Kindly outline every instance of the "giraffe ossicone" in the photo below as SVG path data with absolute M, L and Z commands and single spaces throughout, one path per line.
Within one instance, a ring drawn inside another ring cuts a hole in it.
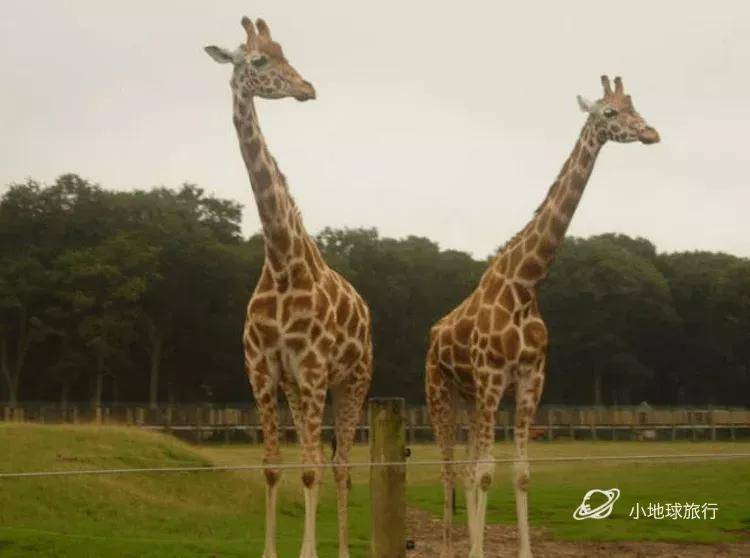
M 327 391 L 331 391 L 336 442 L 334 473 L 338 500 L 339 558 L 348 558 L 348 471 L 349 453 L 372 375 L 372 347 L 369 309 L 363 299 L 349 283 L 326 264 L 314 240 L 305 230 L 300 213 L 289 192 L 285 178 L 271 154 L 259 126 L 254 101 L 255 96 L 273 99 L 289 97 L 302 101 L 315 99 L 315 89 L 288 62 L 279 43 L 272 40 L 269 26 L 261 18 L 254 23 L 247 16 L 241 20 L 246 33 L 246 42 L 233 51 L 214 46 L 206 47 L 206 52 L 218 63 L 232 63 L 233 119 L 261 221 L 265 248 L 265 260 L 259 281 L 248 304 L 243 337 L 245 363 L 262 424 L 265 464 L 280 463 L 278 397 L 279 387 L 286 396 L 300 441 L 303 468 L 301 477 L 305 504 L 304 530 L 300 558 L 317 557 L 315 525 L 321 469 L 315 467 L 324 461 L 321 445 L 321 426 Z M 266 526 L 263 558 L 276 558 L 276 527 L 279 469 L 265 469 L 266 487 Z
M 474 291 L 458 306 L 433 326 L 426 361 L 426 396 L 432 422 L 444 461 L 453 461 L 456 440 L 457 408 L 460 398 L 469 405 L 470 432 L 468 448 L 468 460 L 485 461 L 490 459 L 494 438 L 496 410 L 503 395 L 512 390 L 515 395 L 515 492 L 519 539 L 519 557 L 531 557 L 528 521 L 527 488 L 529 477 L 527 454 L 529 431 L 544 385 L 548 333 L 538 305 L 537 285 L 545 278 L 580 200 L 601 148 L 607 141 L 652 143 L 659 142 L 659 134 L 638 115 L 618 76 L 613 90 L 607 77 L 602 76 L 603 97 L 592 103 L 578 96 L 579 107 L 588 113 L 588 118 L 568 159 L 529 223 L 504 246 L 491 262 Z M 464 477 L 470 544 L 470 558 L 484 556 L 483 543 L 488 490 L 491 485 L 494 465 L 485 462 L 468 465 Z M 451 529 L 456 473 L 452 464 L 443 466 L 444 510 L 442 558 L 454 558 Z

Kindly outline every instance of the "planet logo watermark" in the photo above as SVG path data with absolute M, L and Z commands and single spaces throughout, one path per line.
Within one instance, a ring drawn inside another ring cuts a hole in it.
M 620 496 L 620 490 L 616 488 L 612 488 L 608 490 L 591 489 L 585 495 L 582 502 L 573 513 L 574 520 L 595 519 L 603 519 L 608 517 L 613 511 L 614 504 Z M 599 504 L 594 507 L 591 503 L 592 497 L 597 497 L 599 495 L 603 496 L 607 500 L 603 503 Z

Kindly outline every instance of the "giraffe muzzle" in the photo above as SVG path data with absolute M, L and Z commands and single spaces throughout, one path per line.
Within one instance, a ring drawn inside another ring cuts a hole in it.
M 653 127 L 647 127 L 639 133 L 639 141 L 644 144 L 651 144 L 660 142 L 660 137 L 658 133 Z
M 314 88 L 312 84 L 306 81 L 303 81 L 301 86 L 297 92 L 294 96 L 295 100 L 301 101 L 314 100 L 316 97 L 316 93 Z

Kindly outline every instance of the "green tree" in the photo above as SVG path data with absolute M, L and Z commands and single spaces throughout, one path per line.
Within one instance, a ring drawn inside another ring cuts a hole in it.
M 76 333 L 84 345 L 92 350 L 95 360 L 95 370 L 92 402 L 96 407 L 101 404 L 104 378 L 108 374 L 115 377 L 118 370 L 116 362 L 125 363 L 129 345 L 133 340 L 140 313 L 139 304 L 150 284 L 161 279 L 156 271 L 157 250 L 126 234 L 120 234 L 104 241 L 96 247 L 73 250 L 60 257 L 56 271 L 60 296 L 63 302 L 77 319 Z
M 549 386 L 555 398 L 580 401 L 581 385 L 590 385 L 591 397 L 588 401 L 601 406 L 607 398 L 610 403 L 629 403 L 634 395 L 644 397 L 657 360 L 653 353 L 659 348 L 652 340 L 662 338 L 678 321 L 667 281 L 653 262 L 644 257 L 641 248 L 631 252 L 632 244 L 610 235 L 586 239 L 569 238 L 562 247 L 546 281 L 541 288 L 541 307 L 548 324 L 551 339 Z
M 40 318 L 49 294 L 48 276 L 38 260 L 31 255 L 20 253 L 14 257 L 8 256 L 0 259 L 0 368 L 8 396 L 9 405 L 14 407 L 18 404 L 20 382 L 31 347 L 43 341 L 47 333 L 47 329 Z
M 175 356 L 176 336 L 181 335 L 188 337 L 200 326 L 201 318 L 194 315 L 195 307 L 206 299 L 207 294 L 199 291 L 200 286 L 195 282 L 210 269 L 221 275 L 224 270 L 221 266 L 225 246 L 239 246 L 241 209 L 238 204 L 206 195 L 203 190 L 189 183 L 176 192 L 164 188 L 120 194 L 118 201 L 129 229 L 148 245 L 158 247 L 157 264 L 160 280 L 151 284 L 144 294 L 141 306 L 141 333 L 148 359 L 148 400 L 152 408 L 158 405 L 161 371 L 165 356 Z M 216 287 L 222 292 L 227 292 L 224 287 Z
M 715 310 L 715 295 L 719 277 L 738 260 L 731 255 L 705 252 L 686 252 L 661 255 L 658 264 L 669 283 L 676 310 L 681 319 L 680 327 L 669 336 L 663 339 L 663 351 L 669 357 L 664 364 L 666 371 L 657 387 L 661 394 L 676 394 L 675 402 L 680 404 L 691 403 L 700 404 L 720 402 L 719 384 L 713 378 L 723 372 L 722 367 L 727 358 L 716 321 L 718 316 Z
M 257 281 L 264 258 L 263 238 L 257 234 L 243 240 L 240 233 L 241 208 L 237 203 L 214 197 L 191 183 L 176 189 L 109 191 L 69 173 L 48 186 L 32 181 L 8 186 L 0 201 L 0 397 L 14 402 L 20 399 L 102 399 L 104 377 L 116 378 L 119 394 L 134 400 L 195 400 L 247 401 L 250 396 L 241 355 L 241 334 L 247 300 Z M 648 240 L 613 233 L 587 239 L 568 239 L 540 290 L 542 309 L 550 330 L 549 374 L 543 402 L 587 403 L 748 403 L 749 371 L 748 260 L 724 254 L 701 253 L 659 254 Z M 425 350 L 430 326 L 471 292 L 488 264 L 460 251 L 443 250 L 429 239 L 412 236 L 402 239 L 382 238 L 375 229 L 324 229 L 317 238 L 327 261 L 359 289 L 372 310 L 375 357 L 374 395 L 402 395 L 414 403 L 422 401 Z
M 715 326 L 716 344 L 722 360 L 714 369 L 709 379 L 714 385 L 715 399 L 737 404 L 747 404 L 747 395 L 750 391 L 750 260 L 744 259 L 733 262 L 717 276 L 712 296 L 712 313 Z

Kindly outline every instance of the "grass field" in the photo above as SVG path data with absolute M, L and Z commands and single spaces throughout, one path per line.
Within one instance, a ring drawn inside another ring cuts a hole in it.
M 0 557 L 66 556 L 225 557 L 260 555 L 263 537 L 263 485 L 258 472 L 224 472 L 214 473 L 147 474 L 39 479 L 0 479 Z M 556 538 L 575 540 L 659 540 L 713 543 L 747 539 L 750 532 L 750 459 L 714 461 L 533 463 L 530 487 L 530 517 L 533 525 L 548 527 Z M 0 425 L 0 472 L 43 470 L 260 463 L 260 448 L 243 446 L 190 446 L 166 436 L 117 427 L 4 425 Z M 628 455 L 674 453 L 750 452 L 750 443 L 672 442 L 535 442 L 530 448 L 531 457 L 586 455 Z M 282 479 L 279 556 L 297 555 L 304 511 L 298 473 L 287 472 Z M 632 519 L 627 516 L 636 501 L 645 506 L 650 502 L 716 502 L 719 510 L 715 521 Z M 367 469 L 354 469 L 351 502 L 352 557 L 365 558 L 369 528 Z M 409 468 L 408 498 L 411 504 L 439 515 L 442 505 L 438 467 Z M 573 521 L 571 515 L 588 489 L 617 487 L 623 492 L 611 517 L 604 521 Z M 499 465 L 490 497 L 489 522 L 515 523 L 515 512 L 509 465 Z M 318 524 L 320 558 L 336 556 L 334 489 L 328 471 L 323 489 Z M 437 450 L 431 445 L 414 446 L 411 461 L 437 459 Z M 511 444 L 497 444 L 496 457 L 511 456 Z M 367 448 L 356 448 L 354 460 L 366 461 Z M 290 447 L 283 455 L 288 462 L 296 459 L 296 451 Z M 461 497 L 457 521 L 464 521 Z

